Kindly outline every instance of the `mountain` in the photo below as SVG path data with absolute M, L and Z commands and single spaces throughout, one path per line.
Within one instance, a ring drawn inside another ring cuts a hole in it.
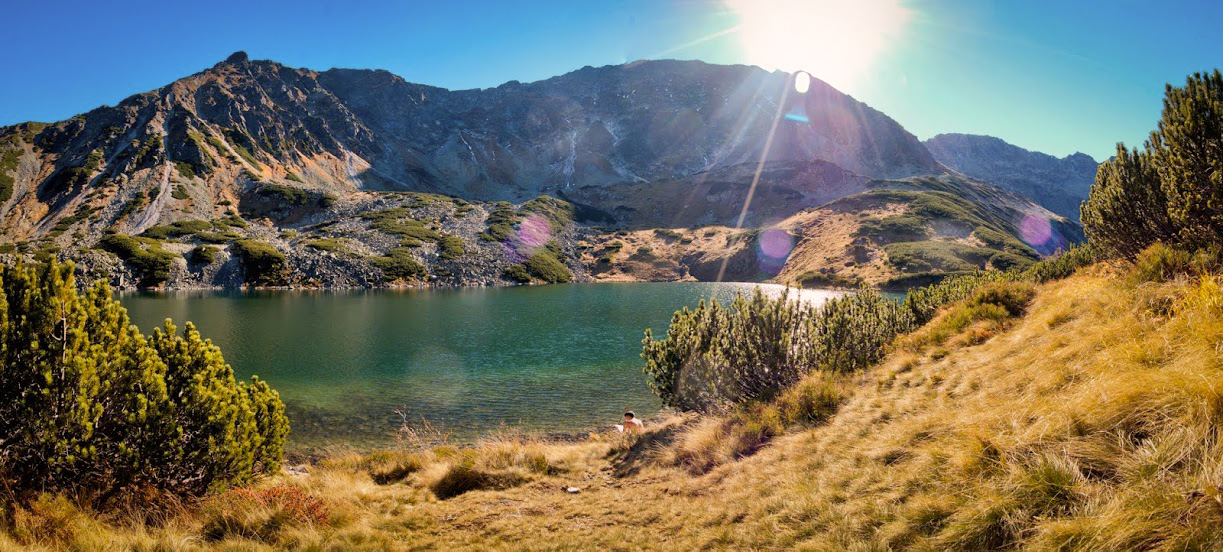
M 20 215 L 7 230 L 18 235 L 39 231 L 39 221 L 73 199 L 88 185 L 95 188 L 117 183 L 123 194 L 128 179 L 160 180 L 163 190 L 173 180 L 205 189 L 214 197 L 238 195 L 246 183 L 264 180 L 300 180 L 305 187 L 337 192 L 361 190 L 405 190 L 434 192 L 474 199 L 528 199 L 541 193 L 569 187 L 676 178 L 757 160 L 790 75 L 743 66 L 718 66 L 692 61 L 655 61 L 580 70 L 532 84 L 511 82 L 492 89 L 453 91 L 412 83 L 385 71 L 337 69 L 321 72 L 248 59 L 240 52 L 218 65 L 164 87 L 53 125 L 26 125 L 2 130 L 0 135 L 26 143 L 15 191 Z M 890 118 L 818 81 L 806 95 L 787 94 L 785 110 L 809 118 L 808 124 L 782 124 L 770 150 L 769 161 L 823 159 L 868 177 L 896 177 L 935 172 L 940 168 L 918 140 Z M 137 218 L 145 228 L 160 213 Z
M 1032 200 L 1054 212 L 1077 221 L 1081 202 L 1085 200 L 1094 181 L 1098 164 L 1092 157 L 1082 153 L 1076 153 L 1060 159 L 1044 153 L 1029 151 L 994 137 L 964 134 L 941 134 L 923 142 L 938 162 L 965 175 L 1006 188 Z
M 584 248 L 624 229 L 731 227 L 742 221 L 751 229 L 780 224 L 806 210 L 898 181 L 947 172 L 922 143 L 891 118 L 815 79 L 805 95 L 791 91 L 790 74 L 692 61 L 648 61 L 580 70 L 534 83 L 510 82 L 494 88 L 456 91 L 409 82 L 384 70 L 292 68 L 237 53 L 207 70 L 55 124 L 29 123 L 0 128 L 0 240 L 0 252 L 76 260 L 81 281 L 107 278 L 118 287 L 477 285 L 560 278 L 595 279 L 602 267 L 583 264 Z M 983 199 L 971 201 L 1002 201 L 1011 220 L 990 227 L 1014 237 L 1020 219 L 1034 213 L 1061 228 L 1056 216 L 1019 197 Z M 548 233 L 524 248 L 507 246 L 523 223 L 543 217 Z M 667 278 L 711 278 L 720 273 L 684 265 Z M 1046 252 L 1041 243 L 1017 248 L 1027 257 Z M 885 210 L 903 213 L 906 198 Z M 736 274 L 768 278 L 746 268 Z

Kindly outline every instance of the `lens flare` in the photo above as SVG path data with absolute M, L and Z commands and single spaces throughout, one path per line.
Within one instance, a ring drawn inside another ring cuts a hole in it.
M 552 238 L 551 225 L 545 218 L 539 215 L 532 214 L 522 221 L 515 234 L 516 239 L 522 246 L 532 249 L 537 248 L 544 245 Z
M 1020 238 L 1029 245 L 1038 248 L 1045 245 L 1050 239 L 1052 235 L 1052 228 L 1049 220 L 1045 217 L 1034 214 L 1026 214 L 1020 224 Z
M 532 214 L 521 221 L 515 228 L 514 232 L 503 244 L 503 250 L 511 262 L 522 262 L 535 253 L 535 250 L 547 244 L 553 238 L 551 225 L 547 219 L 539 215 Z
M 809 90 L 811 82 L 811 76 L 807 73 L 803 71 L 800 71 L 794 74 L 794 87 L 796 92 L 800 94 L 804 94 Z
M 841 90 L 853 90 L 856 85 L 872 76 L 878 61 L 898 47 L 906 45 L 914 12 L 908 0 L 722 0 L 739 21 L 737 35 L 743 55 L 748 62 L 770 70 L 807 71 Z
M 777 229 L 771 229 L 763 232 L 758 239 L 758 262 L 762 271 L 772 274 L 778 273 L 784 265 L 793 247 L 792 237 L 787 232 Z

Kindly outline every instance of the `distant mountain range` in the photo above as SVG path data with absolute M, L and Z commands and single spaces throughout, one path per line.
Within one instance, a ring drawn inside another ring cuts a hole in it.
M 938 162 L 965 175 L 997 185 L 1029 198 L 1056 213 L 1078 220 L 1080 203 L 1086 199 L 1098 168 L 1098 163 L 1091 157 L 1083 153 L 1076 153 L 1060 159 L 1044 153 L 1029 151 L 994 137 L 963 134 L 940 134 L 923 143 Z
M 960 190 L 985 182 L 1001 189 L 991 200 L 1017 214 L 1054 212 L 1076 220 L 1095 162 L 1081 154 L 1062 160 L 1022 150 L 995 138 L 940 134 L 924 144 L 890 117 L 815 79 L 805 95 L 792 92 L 789 74 L 745 66 L 718 66 L 695 61 L 648 61 L 580 70 L 534 83 L 510 82 L 491 89 L 454 91 L 410 82 L 383 70 L 295 69 L 270 61 L 253 61 L 240 51 L 207 70 L 56 124 L 28 123 L 0 128 L 0 235 L 23 251 L 78 258 L 106 234 L 137 235 L 177 222 L 234 220 L 264 222 L 226 229 L 240 237 L 257 238 L 286 253 L 297 274 L 286 282 L 307 285 L 376 285 L 378 272 L 354 259 L 388 254 L 386 244 L 355 236 L 342 263 L 318 252 L 292 233 L 351 221 L 394 202 L 395 192 L 424 192 L 454 197 L 487 217 L 500 199 L 519 204 L 544 193 L 576 203 L 580 228 L 734 226 L 761 156 L 768 146 L 760 192 L 745 214 L 748 225 L 763 227 L 847 196 L 878 188 L 911 187 L 914 178 L 929 176 L 963 180 Z M 513 260 L 490 249 L 465 261 L 439 258 L 427 242 L 415 254 L 421 263 L 455 265 L 427 277 L 451 285 L 497 282 L 497 274 L 475 269 L 477 259 L 498 271 Z M 232 285 L 242 277 L 181 262 L 178 280 L 185 287 Z M 457 213 L 432 213 L 438 232 L 453 231 L 475 252 L 488 244 L 470 243 L 479 229 L 456 220 Z M 188 235 L 169 245 L 171 255 L 198 242 Z M 297 268 L 302 265 L 340 267 L 307 277 Z M 575 254 L 564 259 L 582 274 Z M 1082 235 L 1066 225 L 1070 241 Z

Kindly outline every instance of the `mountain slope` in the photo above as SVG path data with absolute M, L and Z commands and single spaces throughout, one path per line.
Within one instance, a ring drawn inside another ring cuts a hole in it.
M 793 93 L 788 73 L 684 61 L 653 61 L 584 69 L 534 83 L 511 82 L 492 89 L 452 91 L 410 82 L 382 70 L 294 69 L 269 61 L 251 61 L 241 52 L 209 69 L 57 124 L 25 123 L 0 130 L 0 252 L 77 260 L 81 281 L 109 278 L 114 286 L 227 287 L 242 285 L 337 286 L 506 284 L 526 278 L 515 266 L 527 262 L 542 245 L 580 280 L 605 268 L 577 249 L 580 240 L 598 244 L 618 228 L 737 227 L 747 230 L 777 225 L 807 209 L 913 177 L 946 173 L 922 143 L 890 118 L 817 80 L 805 94 Z M 659 279 L 714 278 L 727 271 L 699 268 L 724 255 L 747 257 L 750 239 L 711 256 L 676 250 L 670 269 L 649 272 Z M 518 224 L 531 218 L 530 201 L 544 193 L 573 203 L 558 207 L 543 199 L 549 238 L 525 250 L 507 246 Z M 1014 197 L 975 193 L 961 185 L 952 190 L 987 211 L 993 201 L 1011 210 L 998 230 L 1016 240 L 1021 218 L 1044 210 Z M 757 281 L 777 271 L 754 272 L 744 259 L 730 275 Z
M 546 191 L 578 186 L 675 178 L 758 160 L 780 99 L 789 86 L 789 75 L 741 66 L 714 66 L 699 62 L 655 61 L 580 70 L 533 84 L 508 83 L 494 89 L 454 91 L 410 83 L 385 71 L 335 69 L 321 72 L 248 59 L 241 52 L 203 72 L 55 125 L 0 128 L 0 137 L 17 149 L 28 170 L 17 171 L 14 200 L 4 210 L 18 214 L 5 230 L 11 237 L 37 237 L 66 205 L 77 201 L 85 188 L 119 187 L 125 200 L 134 186 L 160 201 L 143 206 L 128 230 L 139 230 L 181 205 L 149 192 L 177 181 L 201 189 L 197 201 L 232 199 L 253 181 L 297 181 L 301 186 L 336 192 L 385 189 L 436 192 L 472 199 L 528 199 Z M 893 177 L 937 172 L 940 168 L 918 140 L 891 119 L 818 81 L 806 95 L 786 94 L 785 112 L 805 113 L 810 122 L 782 124 L 769 154 L 770 161 L 823 159 L 866 176 Z
M 848 173 L 827 163 L 767 164 L 745 214 L 746 227 L 734 228 L 748 195 L 750 179 L 734 179 L 733 172 L 723 171 L 671 182 L 598 188 L 597 194 L 585 189 L 575 191 L 580 200 L 595 202 L 628 222 L 628 229 L 612 234 L 588 235 L 578 244 L 591 277 L 597 280 L 696 280 L 769 281 L 810 286 L 856 286 L 861 283 L 897 288 L 926 283 L 953 272 L 987 268 L 1003 269 L 1023 265 L 1084 239 L 1080 226 L 1015 194 L 959 176 L 929 176 L 890 180 L 869 179 Z
M 1080 203 L 1085 200 L 1094 181 L 1098 163 L 1087 154 L 1077 153 L 1060 159 L 1044 153 L 1029 151 L 994 137 L 962 134 L 941 134 L 923 142 L 938 162 L 968 176 L 989 182 L 1019 194 L 1032 200 L 1054 212 L 1078 221 Z

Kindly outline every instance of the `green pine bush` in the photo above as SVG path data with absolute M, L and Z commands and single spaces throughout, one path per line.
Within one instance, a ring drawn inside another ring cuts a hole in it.
M 102 503 L 124 492 L 152 488 L 193 497 L 247 482 L 257 475 L 278 471 L 289 426 L 283 405 L 275 391 L 257 378 L 249 384 L 238 382 L 216 346 L 203 339 L 189 322 L 181 334 L 168 322 L 146 339 L 130 321 L 125 311 L 103 284 L 77 293 L 70 264 L 50 263 L 38 266 L 0 267 L 0 485 L 20 495 L 45 491 L 66 492 Z
M 234 251 L 241 260 L 245 271 L 245 281 L 250 284 L 258 286 L 279 286 L 287 284 L 289 271 L 285 256 L 270 244 L 258 240 L 244 239 L 234 242 Z
M 1119 143 L 1116 157 L 1102 164 L 1088 199 L 1081 208 L 1081 219 L 1088 237 L 1111 256 L 1133 259 L 1150 245 L 1159 242 L 1192 251 L 1223 242 L 1223 137 L 1223 75 L 1217 69 L 1212 73 L 1194 73 L 1182 87 L 1167 85 L 1161 119 L 1142 150 L 1129 150 Z
M 758 289 L 749 299 L 738 295 L 727 308 L 715 301 L 701 301 L 696 308 L 676 311 L 664 338 L 655 340 L 651 329 L 646 329 L 642 353 L 649 385 L 667 407 L 705 412 L 723 410 L 736 404 L 773 399 L 812 372 L 849 372 L 863 370 L 882 359 L 896 338 L 933 320 L 944 306 L 966 300 L 974 316 L 994 313 L 1003 318 L 1019 315 L 1033 296 L 1031 284 L 1067 277 L 1079 267 L 1094 263 L 1099 257 L 1095 247 L 1079 246 L 1059 256 L 1008 271 L 982 270 L 948 277 L 935 284 L 911 291 L 903 301 L 893 301 L 866 287 L 853 294 L 830 300 L 817 308 L 784 295 L 771 300 Z

